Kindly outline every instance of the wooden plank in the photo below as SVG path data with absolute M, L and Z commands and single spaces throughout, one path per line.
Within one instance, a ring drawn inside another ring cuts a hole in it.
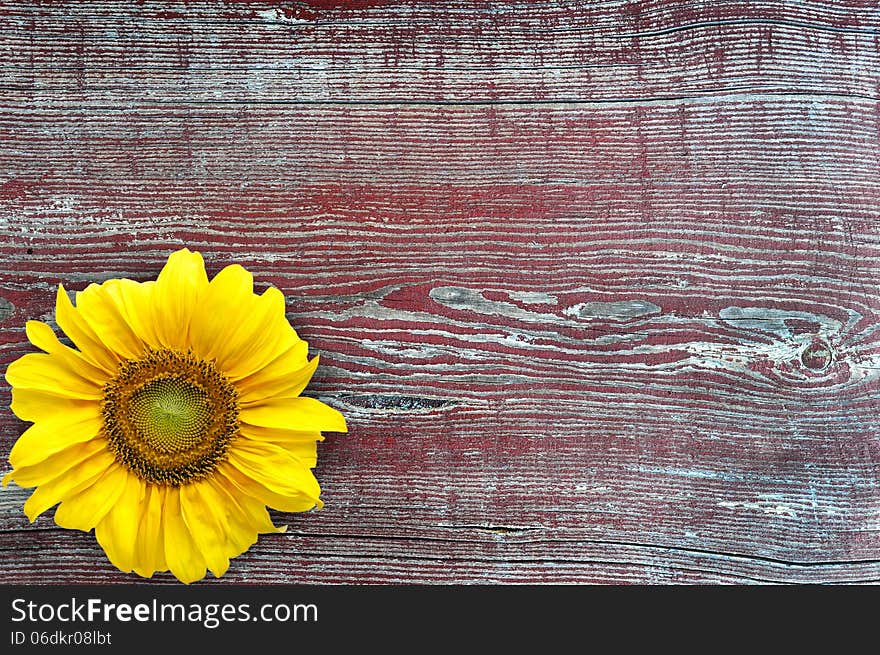
M 327 507 L 310 515 L 276 515 L 291 531 L 263 539 L 222 578 L 234 582 L 866 582 L 880 580 L 880 347 L 876 322 L 880 308 L 880 191 L 877 11 L 873 3 L 658 3 L 369 3 L 229 4 L 26 4 L 0 9 L 0 367 L 30 350 L 22 330 L 26 319 L 50 319 L 55 284 L 75 289 L 111 277 L 153 278 L 170 250 L 185 244 L 203 251 L 211 272 L 238 261 L 287 294 L 290 319 L 322 361 L 310 393 L 343 410 L 352 430 L 320 445 L 318 473 Z M 45 516 L 30 526 L 20 511 L 28 492 L 10 487 L 0 495 L 0 580 L 14 582 L 122 581 L 89 535 L 60 530 Z M 8 412 L 0 414 L 0 442 L 5 453 L 25 425 Z
M 315 8 L 314 3 L 252 3 L 196 6 L 174 3 L 143 3 L 135 9 L 116 2 L 25 4 L 0 11 L 0 26 L 8 46 L 0 52 L 6 90 L 13 97 L 51 103 L 61 94 L 84 102 L 124 104 L 137 100 L 178 104 L 209 102 L 401 102 L 596 101 L 741 92 L 875 97 L 878 80 L 877 38 L 880 15 L 875 2 L 731 3 L 608 2 L 590 3 L 572 1 L 537 3 L 378 3 L 351 8 L 349 2 Z

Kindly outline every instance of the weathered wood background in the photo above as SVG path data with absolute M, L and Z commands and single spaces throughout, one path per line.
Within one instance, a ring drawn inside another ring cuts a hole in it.
M 288 295 L 290 319 L 322 360 L 310 392 L 346 413 L 351 433 L 330 436 L 318 451 L 326 509 L 306 515 L 276 515 L 290 532 L 265 538 L 232 565 L 224 582 L 701 582 L 877 582 L 880 578 L 880 14 L 875 1 L 569 2 L 5 2 L 0 12 L 0 366 L 31 350 L 23 330 L 26 319 L 50 318 L 57 283 L 76 289 L 110 277 L 154 278 L 170 251 L 184 245 L 204 252 L 211 274 L 236 261 Z M 0 494 L 0 569 L 3 582 L 138 581 L 113 569 L 91 535 L 58 529 L 48 515 L 29 525 L 20 508 L 28 492 L 11 487 Z M 26 425 L 4 409 L 0 425 L 4 455 Z

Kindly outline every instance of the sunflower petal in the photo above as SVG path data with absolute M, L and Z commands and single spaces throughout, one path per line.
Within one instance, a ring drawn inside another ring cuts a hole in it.
M 282 445 L 289 443 L 294 443 L 313 441 L 324 441 L 324 436 L 318 430 L 306 431 L 289 430 L 281 428 L 270 428 L 242 423 L 240 427 L 240 433 L 247 438 L 259 441 L 267 441 Z
M 91 380 L 82 377 L 63 364 L 60 359 L 52 355 L 41 353 L 31 353 L 23 356 L 10 364 L 5 375 L 6 381 L 13 387 L 21 389 L 33 389 L 49 394 L 70 398 L 92 400 L 100 400 L 103 396 L 101 385 Z
M 165 555 L 167 564 L 174 575 L 181 581 L 188 584 L 204 577 L 206 570 L 206 563 L 191 535 L 184 521 L 181 511 L 179 487 L 167 487 L 163 518 L 163 529 L 165 540 Z
M 94 439 L 81 443 L 75 444 L 53 454 L 36 464 L 15 468 L 10 476 L 20 487 L 31 487 L 43 484 L 56 478 L 68 475 L 87 461 L 91 461 L 91 457 L 102 452 L 107 452 L 108 461 L 112 461 L 113 457 L 107 450 L 106 439 Z
M 260 442 L 267 442 L 275 445 L 290 453 L 310 468 L 315 468 L 317 461 L 317 441 L 323 441 L 324 437 L 319 432 L 293 432 L 261 428 L 243 424 L 240 431 L 243 438 L 250 439 Z
M 122 492 L 110 510 L 95 528 L 95 536 L 111 563 L 125 573 L 132 571 L 135 561 L 135 550 L 142 500 L 145 494 L 145 483 L 135 475 L 126 475 Z
M 267 505 L 286 511 L 303 511 L 313 508 L 319 501 L 320 487 L 312 472 L 306 464 L 282 449 L 269 443 L 240 440 L 231 447 L 228 454 L 228 464 L 243 476 L 254 483 L 243 482 L 242 491 L 260 499 Z
M 275 526 L 268 512 L 264 503 L 257 498 L 249 495 L 238 495 L 237 501 L 249 524 L 259 533 L 282 533 L 287 531 L 287 525 Z M 319 498 L 318 503 L 318 507 L 323 506 Z
M 71 302 L 63 286 L 59 284 L 56 300 L 55 318 L 58 325 L 77 347 L 86 360 L 112 374 L 116 371 L 118 363 L 118 357 L 105 347 L 100 339 L 81 316 Z
M 113 456 L 103 448 L 87 459 L 81 461 L 64 474 L 50 480 L 40 483 L 25 503 L 23 510 L 31 523 L 41 514 L 65 498 L 89 486 L 103 474 L 113 463 Z M 8 481 L 4 478 L 4 484 Z
M 166 571 L 164 536 L 162 530 L 162 519 L 165 496 L 164 486 L 148 484 L 141 510 L 141 517 L 139 525 L 133 568 L 137 574 L 148 578 L 152 576 L 155 571 Z
M 242 494 L 257 500 L 262 504 L 285 512 L 302 512 L 310 510 L 316 507 L 320 508 L 323 504 L 320 500 L 304 494 L 299 494 L 295 496 L 287 496 L 276 492 L 241 471 L 228 461 L 218 467 L 217 472 L 223 476 L 230 484 Z
M 238 493 L 238 489 L 227 481 L 221 474 L 205 480 L 215 493 L 214 502 L 215 511 L 219 508 L 224 508 L 223 513 L 227 515 L 230 521 L 230 535 L 237 533 L 236 543 L 240 545 L 249 539 L 250 543 L 242 547 L 242 552 L 256 541 L 256 535 L 264 533 L 278 533 L 287 531 L 285 526 L 278 527 L 274 525 L 266 509 L 265 504 L 256 498 L 246 494 Z
M 319 362 L 319 357 L 315 356 L 312 360 L 295 370 L 291 370 L 290 365 L 283 357 L 268 365 L 256 373 L 235 384 L 239 392 L 239 401 L 241 406 L 249 406 L 273 398 L 296 398 L 305 388 L 312 377 Z
M 210 281 L 198 306 L 194 308 L 191 335 L 191 340 L 195 352 L 205 359 L 215 359 L 227 349 L 236 349 L 238 341 L 235 335 L 243 330 L 243 324 L 251 314 L 251 306 L 253 302 L 253 277 L 247 270 L 238 265 L 231 265 L 224 268 Z M 244 320 L 229 320 L 229 316 L 242 316 Z M 246 334 L 239 338 L 246 338 Z
M 296 442 L 284 444 L 283 448 L 288 452 L 295 457 L 305 465 L 311 469 L 317 465 L 317 441 L 310 441 L 308 442 Z
M 179 488 L 181 512 L 185 524 L 192 538 L 202 555 L 210 571 L 218 578 L 224 574 L 229 566 L 226 544 L 227 536 L 223 526 L 211 510 L 211 505 L 205 500 L 201 488 L 205 485 L 195 484 L 187 484 Z
M 76 307 L 82 319 L 86 322 L 96 335 L 100 336 L 102 343 L 123 359 L 135 359 L 141 357 L 146 349 L 144 343 L 132 329 L 129 323 L 120 311 L 116 303 L 104 285 L 91 284 L 84 291 L 76 293 Z
M 305 397 L 285 399 L 272 399 L 258 405 L 243 407 L 240 412 L 241 421 L 250 425 L 299 431 L 322 431 L 347 432 L 345 419 L 339 411 L 314 399 Z
M 300 341 L 298 336 L 287 320 L 285 314 L 285 300 L 283 294 L 276 288 L 270 287 L 261 295 L 254 298 L 251 315 L 242 321 L 244 339 L 228 349 L 217 358 L 218 364 L 230 379 L 237 380 L 263 368 Z
M 311 363 L 308 357 L 308 342 L 298 339 L 292 345 L 263 367 L 237 380 L 236 384 L 243 395 L 247 394 L 263 384 L 272 383 L 277 379 L 284 380 L 290 376 L 298 373 Z
M 26 322 L 26 334 L 31 343 L 40 349 L 53 356 L 62 364 L 86 380 L 92 380 L 99 384 L 106 382 L 110 377 L 109 373 L 104 369 L 89 362 L 80 352 L 62 344 L 50 326 L 39 321 L 32 320 Z
M 57 413 L 42 418 L 23 433 L 14 444 L 9 456 L 9 462 L 15 468 L 35 465 L 52 455 L 73 445 L 91 440 L 99 434 L 103 427 L 103 423 L 97 403 L 89 406 L 72 409 L 67 413 Z
M 156 332 L 155 321 L 153 314 L 155 285 L 154 281 L 140 283 L 127 278 L 109 280 L 103 285 L 127 323 L 139 339 L 153 348 L 159 348 L 162 344 Z
M 245 440 L 240 440 L 233 443 L 228 453 L 229 461 L 238 469 L 277 493 L 289 495 L 304 494 L 315 499 L 320 495 L 320 486 L 312 473 L 305 464 L 287 451 L 270 443 Z
M 199 305 L 200 297 L 206 290 L 208 282 L 201 253 L 182 249 L 170 255 L 166 264 L 158 276 L 153 295 L 157 337 L 165 347 L 185 350 L 190 340 L 190 325 L 194 309 Z
M 235 557 L 245 551 L 256 542 L 258 531 L 252 527 L 246 513 L 241 508 L 240 500 L 229 495 L 217 481 L 217 475 L 206 479 L 198 483 L 199 491 L 206 505 L 207 510 L 211 512 L 214 518 L 221 527 L 227 547 L 229 557 Z
M 66 398 L 42 391 L 30 389 L 17 388 L 13 387 L 11 409 L 16 416 L 25 421 L 37 422 L 46 417 L 70 412 L 83 411 L 96 406 L 96 402 L 92 400 Z
M 66 496 L 55 511 L 55 523 L 61 527 L 72 529 L 77 529 L 88 532 L 97 525 L 111 509 L 125 489 L 128 477 L 131 475 L 126 468 L 114 463 L 97 479 L 91 484 L 75 494 Z

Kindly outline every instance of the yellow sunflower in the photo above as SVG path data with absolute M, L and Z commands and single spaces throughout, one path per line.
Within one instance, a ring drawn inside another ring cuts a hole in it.
M 262 533 L 283 531 L 272 523 L 266 506 L 295 513 L 322 506 L 319 485 L 313 474 L 321 431 L 347 431 L 342 414 L 314 399 L 299 396 L 318 365 L 318 357 L 307 359 L 307 347 L 285 318 L 285 298 L 275 287 L 254 295 L 252 275 L 239 265 L 227 266 L 209 282 L 200 253 L 184 249 L 172 254 L 156 280 L 143 283 L 115 278 L 77 293 L 75 306 L 59 285 L 55 320 L 77 349 L 62 344 L 48 325 L 34 320 L 26 324 L 27 337 L 45 353 L 25 355 L 7 367 L 6 379 L 12 387 L 12 411 L 20 418 L 34 423 L 17 441 L 8 457 L 13 469 L 2 481 L 36 488 L 23 507 L 30 521 L 57 504 L 54 521 L 62 527 L 94 532 L 99 543 L 114 566 L 146 577 L 169 570 L 184 583 L 203 578 L 207 569 L 219 578 L 228 568 L 230 559 L 246 551 Z

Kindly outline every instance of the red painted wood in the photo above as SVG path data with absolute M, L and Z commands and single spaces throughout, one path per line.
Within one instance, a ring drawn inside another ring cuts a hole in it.
M 346 413 L 351 433 L 331 436 L 318 449 L 326 509 L 307 515 L 277 515 L 289 533 L 262 538 L 222 579 L 233 582 L 864 582 L 880 580 L 880 347 L 877 328 L 880 306 L 879 17 L 874 2 L 676 3 L 657 1 L 613 3 L 142 3 L 17 3 L 0 10 L 0 367 L 29 351 L 23 330 L 26 319 L 50 319 L 56 283 L 75 289 L 112 277 L 154 278 L 169 251 L 185 244 L 203 251 L 211 273 L 238 261 L 288 297 L 290 319 L 322 359 L 311 392 Z M 20 509 L 28 492 L 10 487 L 0 495 L 0 580 L 10 582 L 131 581 L 107 563 L 92 536 L 58 529 L 47 516 L 29 526 Z M 0 443 L 5 453 L 25 426 L 7 411 L 0 414 Z

